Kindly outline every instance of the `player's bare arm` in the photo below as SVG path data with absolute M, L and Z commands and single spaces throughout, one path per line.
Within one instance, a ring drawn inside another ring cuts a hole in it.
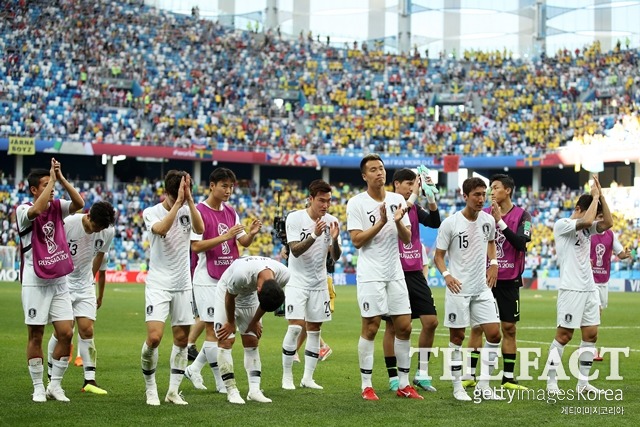
M 62 173 L 61 168 L 61 164 L 54 159 L 52 159 L 54 164 L 54 169 L 56 174 L 56 178 L 67 192 L 70 196 L 71 202 L 69 209 L 70 215 L 76 212 L 84 207 L 84 200 L 77 191 L 66 179 Z
M 252 243 L 255 237 L 260 231 L 262 227 L 262 222 L 259 218 L 252 221 L 252 222 L 246 235 L 239 238 L 238 241 L 242 246 L 247 247 Z
M 289 246 L 292 256 L 298 257 L 305 253 L 315 242 L 317 238 L 323 234 L 326 228 L 326 222 L 321 219 L 317 219 L 315 225 L 313 233 L 304 238 L 302 241 L 290 242 Z
M 190 211 L 192 226 L 192 230 L 196 233 L 201 235 L 204 231 L 204 222 L 194 202 L 191 190 L 191 177 L 187 174 L 183 179 L 181 185 L 184 196 L 184 199 L 188 206 Z
M 447 270 L 446 265 L 444 259 L 446 251 L 441 249 L 436 249 L 436 252 L 434 256 L 434 263 L 436 267 L 440 272 L 443 276 L 447 287 L 452 293 L 456 294 L 461 291 L 461 282 L 451 275 Z
M 350 236 L 353 244 L 358 250 L 365 245 L 377 235 L 387 222 L 386 207 L 386 203 L 383 202 L 380 206 L 379 210 L 380 214 L 380 219 L 374 220 L 375 222 L 372 227 L 365 231 L 361 230 L 350 230 Z
M 487 270 L 486 274 L 487 286 L 491 288 L 495 287 L 497 282 L 498 269 L 497 260 L 497 253 L 496 248 L 495 241 L 489 241 L 487 245 L 487 254 L 490 264 Z M 495 259 L 496 263 L 490 263 Z
M 394 213 L 394 219 L 398 233 L 398 236 L 401 241 L 406 244 L 410 243 L 411 237 L 411 229 L 410 225 L 406 226 L 402 223 L 402 219 L 408 210 L 408 207 L 404 206 L 405 207 L 398 208 Z
M 40 192 L 27 212 L 27 216 L 31 221 L 38 216 L 48 208 L 48 203 L 53 197 L 54 185 L 56 181 L 56 174 L 54 166 L 56 161 L 52 157 L 51 162 L 49 179 L 43 189 L 40 184 L 36 193 Z
M 333 260 L 336 261 L 339 259 L 342 253 L 342 250 L 338 241 L 338 237 L 340 232 L 339 225 L 337 222 L 332 222 L 330 225 L 330 234 L 332 241 L 330 248 L 330 253 Z
M 235 321 L 235 301 L 236 295 L 231 294 L 227 291 L 225 294 L 225 310 L 227 317 L 227 322 L 223 325 L 220 328 L 216 333 L 217 337 L 221 340 L 227 339 L 231 334 L 235 333 L 236 328 Z

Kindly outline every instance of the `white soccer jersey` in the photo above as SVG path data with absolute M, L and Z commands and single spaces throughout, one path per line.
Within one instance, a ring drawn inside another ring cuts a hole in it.
M 93 264 L 93 258 L 100 252 L 105 253 L 108 251 L 114 236 L 115 231 L 113 227 L 109 227 L 97 233 L 87 234 L 83 227 L 82 220 L 86 215 L 73 215 L 65 220 L 64 224 L 67 241 L 74 265 L 74 271 L 66 276 L 68 285 L 70 290 L 79 290 L 83 288 L 92 286 L 94 279 L 92 270 Z
M 393 219 L 396 209 L 407 206 L 403 195 L 387 191 L 384 202 L 386 203 L 387 221 L 384 226 L 373 239 L 359 249 L 357 265 L 357 282 L 400 280 L 404 278 L 398 246 L 398 233 L 395 222 Z M 363 192 L 350 199 L 347 204 L 347 231 L 358 230 L 366 231 L 371 228 L 380 218 L 379 208 L 381 203 L 375 200 L 367 193 Z M 400 222 L 405 226 L 410 226 L 409 216 L 405 214 Z
M 33 266 L 33 250 L 28 250 L 23 255 L 21 279 L 22 286 L 51 286 L 55 285 L 66 284 L 66 279 L 64 276 L 56 279 L 41 279 L 35 273 Z M 19 233 L 33 225 L 33 221 L 28 218 L 28 211 L 32 205 L 27 203 L 19 205 L 16 209 L 16 219 Z M 71 201 L 60 199 L 60 203 L 63 220 L 73 214 L 69 212 Z M 21 236 L 20 239 L 22 248 L 30 247 L 32 233 L 31 231 Z M 64 232 L 64 230 L 55 230 L 55 232 Z
M 292 276 L 287 286 L 303 288 L 311 290 L 319 290 L 326 289 L 327 285 L 327 278 L 326 261 L 328 250 L 331 245 L 330 224 L 335 222 L 339 224 L 337 218 L 330 214 L 326 214 L 323 218 L 327 225 L 323 233 L 317 237 L 314 243 L 310 246 L 308 250 L 299 257 L 296 257 L 291 253 L 288 259 L 288 266 Z M 287 242 L 297 242 L 312 238 L 310 236 L 314 231 L 316 222 L 309 216 L 306 209 L 292 212 L 287 215 L 286 224 Z
M 597 234 L 597 221 L 590 228 L 577 231 L 576 228 L 577 219 L 563 218 L 555 222 L 554 229 L 554 236 L 560 272 L 560 284 L 558 289 L 580 291 L 591 291 L 596 289 L 590 262 L 590 250 L 591 246 L 590 237 L 593 234 Z
M 166 236 L 162 236 L 155 234 L 151 231 L 154 224 L 161 221 L 170 212 L 160 203 L 144 210 L 143 215 L 150 242 L 150 255 L 149 270 L 146 281 L 146 286 L 156 289 L 175 291 L 187 290 L 191 289 L 190 267 L 190 236 L 192 228 L 192 222 L 189 208 L 186 204 L 179 209 L 174 221 Z
M 438 230 L 436 248 L 447 251 L 449 261 L 447 267 L 452 276 L 461 282 L 462 289 L 458 295 L 463 296 L 477 296 L 487 289 L 486 275 L 487 255 L 487 243 L 495 240 L 495 219 L 486 212 L 481 211 L 475 221 L 469 221 L 463 214 L 461 210 L 444 220 Z M 447 287 L 447 293 L 451 292 Z
M 613 254 L 617 256 L 618 254 L 624 250 L 624 248 L 622 244 L 619 241 L 616 234 L 614 232 L 613 237 Z
M 201 286 L 209 285 L 214 286 L 217 284 L 218 280 L 213 278 L 209 275 L 206 263 L 206 250 L 197 254 L 197 261 L 192 280 L 194 285 Z M 203 234 L 199 234 L 192 232 L 190 237 L 191 241 L 203 241 Z M 247 234 L 244 230 L 236 236 L 236 240 Z M 205 216 L 203 218 L 205 229 L 210 226 Z M 236 212 L 236 220 L 234 225 L 240 224 L 239 217 Z M 204 201 L 200 203 L 210 209 L 214 210 Z
M 227 270 L 223 274 L 218 283 L 217 290 L 217 298 L 222 298 L 218 301 L 224 301 L 225 295 L 228 290 L 230 294 L 236 295 L 235 307 L 242 308 L 252 307 L 258 304 L 258 300 L 256 290 L 257 277 L 260 272 L 266 269 L 273 271 L 276 280 L 281 287 L 285 286 L 289 280 L 290 274 L 286 266 L 277 261 L 269 258 L 257 256 L 250 256 L 235 260 Z

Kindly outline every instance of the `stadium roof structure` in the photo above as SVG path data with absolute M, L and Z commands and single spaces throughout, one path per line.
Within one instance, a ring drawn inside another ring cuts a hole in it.
M 572 50 L 589 45 L 598 40 L 605 52 L 619 43 L 633 47 L 640 45 L 640 0 L 312 0 L 145 0 L 146 4 L 180 13 L 192 14 L 192 8 L 198 6 L 200 17 L 219 20 L 240 29 L 280 28 L 281 34 L 296 37 L 301 33 L 337 46 L 355 42 L 382 42 L 389 52 L 407 51 L 416 48 L 423 56 L 427 50 L 432 58 L 441 54 L 458 55 L 465 50 L 508 50 L 518 57 L 537 56 L 544 51 L 550 54 L 565 48 Z

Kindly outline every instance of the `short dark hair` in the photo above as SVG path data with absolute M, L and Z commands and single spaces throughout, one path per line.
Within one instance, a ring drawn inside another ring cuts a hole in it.
M 285 302 L 285 295 L 282 288 L 275 279 L 268 279 L 264 281 L 261 289 L 258 293 L 259 306 L 266 312 L 272 312 L 279 308 Z
M 109 202 L 105 201 L 98 201 L 92 205 L 89 211 L 89 219 L 98 226 L 103 229 L 115 224 L 115 214 L 113 206 Z
M 486 189 L 487 187 L 486 183 L 480 178 L 478 177 L 471 177 L 473 178 L 468 178 L 464 181 L 462 186 L 463 194 L 468 196 L 471 191 L 478 187 L 482 187 Z
M 417 175 L 413 170 L 406 168 L 402 168 L 404 169 L 399 169 L 395 171 L 394 176 L 393 174 L 392 182 L 398 181 L 401 182 L 406 181 L 410 181 L 414 180 L 417 176 Z
M 384 164 L 384 163 L 381 158 L 378 154 L 369 154 L 364 157 L 363 158 L 360 163 L 360 169 L 362 174 L 366 173 L 365 172 L 365 167 L 367 162 L 371 161 L 378 160 Z
M 327 192 L 331 193 L 332 189 L 330 185 L 326 181 L 319 179 L 312 181 L 309 186 L 309 194 L 311 197 L 315 197 L 318 193 L 327 193 Z
M 231 169 L 220 167 L 215 169 L 210 173 L 209 178 L 209 182 L 215 184 L 222 181 L 228 180 L 234 183 L 237 181 L 235 173 Z
M 39 168 L 35 169 L 31 170 L 31 171 L 27 177 L 27 179 L 29 187 L 36 187 L 36 188 L 40 185 L 40 181 L 43 177 L 50 176 L 50 170 Z
M 187 175 L 187 173 L 183 171 L 175 170 L 169 170 L 166 175 L 164 182 L 165 192 L 171 196 L 175 199 L 177 199 L 180 186 L 181 179 Z
M 584 194 L 582 195 L 581 195 L 576 203 L 576 207 L 580 207 L 581 211 L 583 212 L 587 210 L 593 201 L 593 196 L 590 194 Z M 597 211 L 596 215 L 602 213 L 602 205 L 598 200 L 598 204 Z
M 515 189 L 515 183 L 513 179 L 513 178 L 508 175 L 504 174 L 495 174 L 490 177 L 490 185 L 495 181 L 500 181 L 505 189 L 509 188 L 510 189 L 511 189 L 510 197 L 512 197 Z

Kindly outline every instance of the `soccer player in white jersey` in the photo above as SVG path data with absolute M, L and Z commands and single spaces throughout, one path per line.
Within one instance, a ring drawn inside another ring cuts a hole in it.
M 65 221 L 64 227 L 67 240 L 74 265 L 74 270 L 66 276 L 72 303 L 74 317 L 78 328 L 79 337 L 78 346 L 84 371 L 84 383 L 81 391 L 97 394 L 107 394 L 107 391 L 98 386 L 95 380 L 97 355 L 94 340 L 94 325 L 98 307 L 94 279 L 112 242 L 115 231 L 113 227 L 115 216 L 113 207 L 109 202 L 99 201 L 92 205 L 88 214 L 70 216 Z M 58 341 L 54 330 L 48 345 L 49 361 Z M 48 369 L 52 369 L 51 363 Z
M 580 327 L 582 339 L 579 350 L 579 376 L 577 386 L 577 392 L 587 392 L 600 393 L 599 389 L 589 384 L 588 379 L 596 350 L 595 346 L 600 322 L 599 297 L 590 263 L 591 235 L 600 234 L 613 227 L 613 220 L 609 208 L 601 189 L 597 176 L 594 175 L 590 194 L 583 194 L 578 200 L 571 216 L 557 221 L 554 226 L 554 235 L 560 271 L 560 282 L 557 301 L 557 327 L 555 339 L 551 344 L 548 357 L 543 374 L 547 372 L 547 392 L 556 394 L 561 392 L 557 382 L 557 367 L 562 364 L 562 354 L 567 343 L 572 339 L 574 330 Z M 602 212 L 602 221 L 596 221 L 596 215 Z
M 386 173 L 383 161 L 377 154 L 369 154 L 362 159 L 360 165 L 363 180 L 367 183 L 367 191 L 358 194 L 349 200 L 347 206 L 347 225 L 353 244 L 359 251 L 357 266 L 357 298 L 361 313 L 362 325 L 358 348 L 362 395 L 364 400 L 379 400 L 372 386 L 372 376 L 374 353 L 374 341 L 383 315 L 388 315 L 393 323 L 395 330 L 394 350 L 397 360 L 399 387 L 396 393 L 398 397 L 423 399 L 409 383 L 410 359 L 411 309 L 398 247 L 398 237 L 405 245 L 410 242 L 411 232 L 405 199 L 401 194 L 385 191 Z
M 200 352 L 192 364 L 185 369 L 185 375 L 197 389 L 206 389 L 200 372 L 207 362 L 213 371 L 217 390 L 222 393 L 226 391 L 219 372 L 217 357 L 218 345 L 214 330 L 214 315 L 216 285 L 224 272 L 239 255 L 239 246 L 248 247 L 262 227 L 262 222 L 257 219 L 252 221 L 247 234 L 234 208 L 227 203 L 237 182 L 234 172 L 226 168 L 215 168 L 209 176 L 210 190 L 208 198 L 196 206 L 202 217 L 205 228 L 204 234 L 191 234 L 191 251 L 198 257 L 193 276 L 193 286 L 195 302 L 201 320 L 205 322 L 206 337 Z
M 143 210 L 143 216 L 150 240 L 150 262 L 145 289 L 147 337 L 141 349 L 141 366 L 146 385 L 146 397 L 148 405 L 156 406 L 160 405 L 155 377 L 158 358 L 158 350 L 163 334 L 166 319 L 170 314 L 173 336 L 173 344 L 170 359 L 170 380 L 165 402 L 181 405 L 188 404 L 179 393 L 179 387 L 184 375 L 184 371 L 187 366 L 187 345 L 190 326 L 194 323 L 194 318 L 190 272 L 190 240 L 191 232 L 202 234 L 204 230 L 203 221 L 194 203 L 191 191 L 191 177 L 184 171 L 170 170 L 164 179 L 165 198 L 163 202 Z
M 84 207 L 84 200 L 62 174 L 60 163 L 52 157 L 50 170 L 42 169 L 33 170 L 27 177 L 30 192 L 34 198 L 33 204 L 27 203 L 18 206 L 16 210 L 16 220 L 20 237 L 22 258 L 21 265 L 22 299 L 25 320 L 28 330 L 28 340 L 27 353 L 28 367 L 34 389 L 33 402 L 45 402 L 47 398 L 69 402 L 61 386 L 61 380 L 68 366 L 68 359 L 73 332 L 73 312 L 65 276 L 52 279 L 42 279 L 35 273 L 32 244 L 32 231 L 35 219 L 41 215 L 46 215 L 49 210 L 54 208 L 54 185 L 57 180 L 67 192 L 71 200 L 59 200 L 59 216 L 63 219 Z M 42 344 L 45 325 L 51 321 L 59 339 L 50 359 L 53 368 L 51 380 L 45 392 L 43 381 L 44 370 Z M 63 233 L 63 230 L 54 229 L 53 232 Z
M 453 394 L 456 399 L 462 401 L 472 401 L 471 397 L 465 391 L 461 382 L 462 360 L 461 346 L 465 337 L 465 329 L 472 325 L 480 325 L 486 337 L 484 348 L 481 354 L 481 375 L 476 387 L 478 395 L 487 400 L 502 400 L 501 396 L 495 394 L 489 386 L 489 378 L 491 371 L 496 365 L 501 337 L 500 332 L 500 322 L 496 304 L 490 288 L 496 286 L 498 267 L 495 240 L 495 218 L 482 210 L 485 202 L 487 185 L 481 178 L 468 178 L 463 182 L 462 189 L 466 205 L 464 209 L 445 219 L 440 226 L 437 237 L 434 264 L 444 278 L 447 287 L 445 297 L 445 326 L 449 328 L 450 334 L 449 346 L 452 350 L 450 367 L 453 379 Z M 449 260 L 448 270 L 444 260 L 447 253 Z M 487 258 L 491 261 L 487 270 Z
M 215 328 L 219 349 L 218 358 L 221 375 L 227 390 L 227 400 L 234 404 L 244 404 L 245 402 L 240 395 L 235 379 L 232 355 L 232 347 L 235 341 L 236 330 L 240 332 L 244 349 L 244 366 L 247 373 L 249 388 L 247 399 L 261 403 L 271 403 L 272 399 L 266 398 L 260 388 L 261 378 L 261 364 L 258 346 L 262 331 L 261 319 L 266 312 L 272 312 L 282 305 L 285 299 L 283 288 L 289 280 L 290 275 L 286 266 L 270 258 L 253 256 L 236 259 L 222 275 L 217 285 L 214 315 Z
M 283 341 L 283 353 L 282 360 L 283 368 L 282 389 L 295 390 L 292 368 L 299 336 L 305 327 L 307 333 L 304 374 L 299 386 L 314 389 L 323 389 L 312 379 L 318 362 L 320 350 L 320 331 L 322 323 L 331 320 L 330 296 L 327 285 L 327 274 L 326 259 L 328 251 L 335 262 L 341 257 L 341 250 L 338 240 L 340 226 L 337 218 L 327 212 L 331 202 L 331 186 L 323 180 L 314 180 L 309 186 L 309 208 L 292 212 L 287 215 L 286 224 L 287 241 L 290 251 L 288 265 L 291 277 L 285 291 L 285 315 L 289 325 Z

